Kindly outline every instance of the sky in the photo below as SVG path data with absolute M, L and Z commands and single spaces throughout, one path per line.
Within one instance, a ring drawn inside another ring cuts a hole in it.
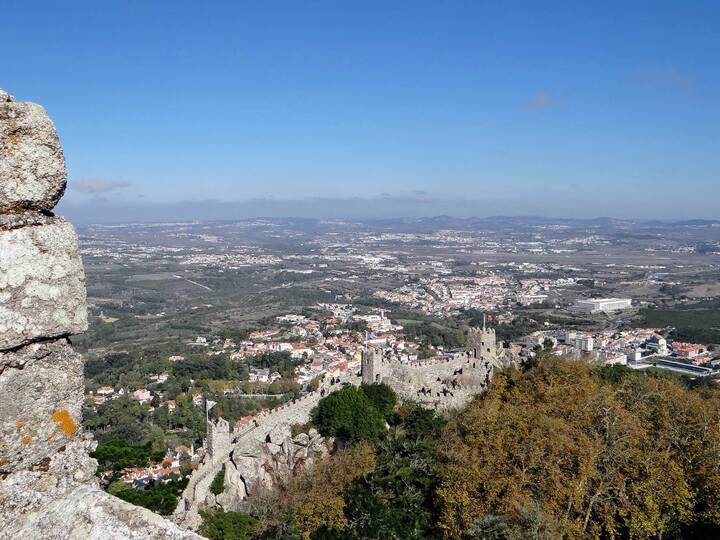
M 63 143 L 69 170 L 68 192 L 58 211 L 80 221 L 194 217 L 310 216 L 533 215 L 566 217 L 719 218 L 720 177 L 720 2 L 678 1 L 495 2 L 475 1 L 159 1 L 0 1 L 0 86 L 20 99 L 42 103 L 52 115 Z

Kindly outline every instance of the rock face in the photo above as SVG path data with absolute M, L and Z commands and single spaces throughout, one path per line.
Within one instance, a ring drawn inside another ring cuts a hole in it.
M 14 347 L 30 342 L 38 336 L 45 338 L 56 337 L 79 333 L 87 329 L 86 295 L 84 281 L 84 274 L 74 230 L 70 224 L 60 218 L 54 218 L 51 222 L 0 231 L 0 330 L 0 348 Z
M 0 89 L 0 212 L 7 213 L 28 210 L 51 211 L 62 196 L 66 185 L 66 175 L 65 162 L 59 140 L 53 124 L 45 110 L 37 104 L 24 102 L 16 102 L 5 92 Z
M 51 212 L 64 190 L 66 176 L 63 156 L 55 130 L 44 109 L 35 104 L 15 102 L 8 93 L 0 90 L 0 397 L 0 538 L 65 540 L 70 539 L 195 539 L 199 537 L 148 511 L 121 501 L 102 491 L 94 475 L 97 464 L 89 455 L 96 443 L 81 428 L 81 409 L 83 401 L 83 358 L 72 349 L 67 336 L 87 329 L 84 275 L 74 228 L 63 219 L 53 216 Z
M 0 472 L 5 473 L 36 466 L 57 454 L 75 435 L 81 420 L 81 406 L 83 398 L 83 359 L 63 340 L 31 345 L 32 351 L 21 350 L 13 356 L 24 358 L 25 366 L 21 369 L 7 367 L 0 375 L 0 396 L 14 395 L 16 399 L 0 401 L 0 453 L 4 461 L 0 466 Z
M 81 437 L 72 442 L 62 451 L 57 453 L 41 467 L 12 474 L 0 483 L 0 538 L 35 539 L 89 539 L 96 540 L 153 539 L 188 540 L 201 538 L 195 534 L 182 530 L 162 517 L 144 509 L 126 503 L 100 490 L 94 479 L 95 461 L 88 456 L 88 452 L 95 444 L 89 437 Z
M 293 438 L 287 437 L 279 444 L 269 442 L 258 445 L 255 452 L 234 452 L 225 469 L 225 492 L 216 498 L 216 503 L 227 510 L 236 510 L 241 508 L 241 502 L 250 495 L 257 494 L 265 490 L 269 490 L 281 483 L 286 481 L 329 453 L 328 446 L 330 442 L 325 440 L 314 428 L 307 433 L 301 433 Z

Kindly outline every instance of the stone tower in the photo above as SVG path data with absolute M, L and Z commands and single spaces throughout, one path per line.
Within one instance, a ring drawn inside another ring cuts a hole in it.
M 487 362 L 491 365 L 498 366 L 500 361 L 499 357 L 495 329 L 486 327 L 484 324 L 482 328 L 471 328 L 468 335 L 467 344 L 470 351 L 470 355 L 484 363 Z
M 209 456 L 213 462 L 218 461 L 229 454 L 231 445 L 230 436 L 230 427 L 228 421 L 222 418 L 215 420 L 211 420 L 207 422 L 207 444 Z
M 84 270 L 73 225 L 52 212 L 65 190 L 67 176 L 62 149 L 53 123 L 44 108 L 34 103 L 20 102 L 0 89 L 0 396 L 0 538 L 41 538 L 47 540 L 116 538 L 188 540 L 200 537 L 145 509 L 123 502 L 100 489 L 95 473 L 98 463 L 88 455 L 97 445 L 90 434 L 82 429 L 82 407 L 84 399 L 83 358 L 73 348 L 68 337 L 86 330 L 88 324 Z
M 367 347 L 363 350 L 361 362 L 362 384 L 370 384 L 381 383 L 387 374 L 387 367 L 381 350 L 369 347 Z

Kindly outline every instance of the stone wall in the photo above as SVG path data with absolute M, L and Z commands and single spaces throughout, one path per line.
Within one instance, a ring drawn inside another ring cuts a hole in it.
M 305 464 L 311 462 L 315 454 L 320 453 L 318 441 L 309 435 L 313 440 L 304 445 L 300 439 L 291 437 L 291 427 L 296 424 L 306 424 L 310 419 L 312 410 L 319 402 L 322 397 L 343 387 L 343 383 L 360 384 L 360 378 L 351 374 L 332 385 L 326 380 L 318 390 L 269 410 L 258 413 L 248 425 L 231 433 L 231 444 L 228 452 L 224 455 L 216 453 L 194 472 L 179 502 L 174 519 L 185 527 L 194 529 L 199 523 L 198 510 L 212 506 L 207 502 L 215 499 L 208 491 L 213 478 L 225 463 L 225 492 L 220 501 L 226 510 L 239 509 L 240 502 L 250 495 L 272 487 L 277 478 L 268 469 L 294 471 L 294 464 L 301 461 Z M 279 448 L 283 448 L 286 459 L 281 467 L 279 460 Z
M 83 401 L 83 358 L 72 349 L 69 337 L 87 329 L 87 316 L 84 274 L 75 232 L 71 224 L 52 213 L 66 186 L 66 172 L 63 152 L 52 121 L 41 106 L 17 101 L 0 89 L 0 397 L 0 538 L 29 539 L 143 539 L 158 538 L 181 539 L 199 538 L 157 515 L 114 498 L 101 490 L 94 475 L 97 464 L 89 455 L 96 443 L 82 428 L 81 408 Z

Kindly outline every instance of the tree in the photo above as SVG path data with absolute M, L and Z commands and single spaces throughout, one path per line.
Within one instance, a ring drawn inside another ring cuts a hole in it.
M 541 537 L 627 537 L 638 538 L 687 536 L 699 527 L 720 532 L 718 453 L 720 446 L 720 418 L 717 389 L 689 390 L 674 380 L 641 374 L 629 376 L 617 371 L 608 373 L 584 363 L 562 361 L 549 355 L 536 366 L 524 372 L 513 370 L 497 374 L 488 392 L 473 402 L 445 430 L 439 458 L 443 464 L 437 495 L 441 505 L 440 524 L 446 537 L 458 538 L 487 516 L 498 516 L 525 535 L 532 529 Z
M 153 452 L 151 443 L 149 442 L 142 446 L 133 446 L 124 441 L 110 441 L 112 442 L 98 444 L 96 450 L 90 455 L 97 459 L 99 468 L 104 469 L 110 469 L 114 471 L 119 471 L 124 468 L 148 466 L 152 461 L 157 462 L 162 460 L 164 456 L 164 452 Z
M 350 443 L 364 440 L 375 440 L 383 430 L 384 426 L 383 417 L 363 391 L 353 386 L 349 385 L 344 388 L 322 399 L 312 413 L 313 421 L 322 435 L 337 437 Z
M 259 523 L 257 519 L 248 514 L 240 512 L 225 512 L 221 510 L 216 512 L 208 512 L 200 511 L 203 522 L 199 530 L 200 534 L 212 540 L 249 540 L 257 528 Z
M 387 437 L 378 445 L 376 466 L 374 471 L 355 480 L 349 493 L 346 497 L 347 503 L 345 511 L 351 538 L 397 538 L 414 539 L 437 538 L 434 497 L 434 492 L 438 479 L 438 464 L 434 458 L 434 444 L 428 439 L 412 439 L 395 432 Z
M 368 473 L 374 468 L 376 459 L 373 447 L 365 442 L 360 442 L 347 450 L 325 457 L 301 473 L 293 477 L 279 494 L 274 510 L 267 513 L 266 524 L 268 530 L 278 533 L 285 531 L 286 535 L 268 533 L 262 538 L 291 538 L 296 531 L 303 540 L 308 540 L 323 528 L 325 532 L 319 535 L 328 536 L 330 530 L 343 529 L 346 523 L 344 512 L 345 508 L 345 494 L 354 480 Z
M 144 490 L 136 489 L 121 481 L 115 482 L 110 486 L 110 492 L 116 496 L 126 501 L 138 506 L 142 506 L 162 515 L 169 515 L 173 513 L 177 506 L 178 499 L 188 482 L 188 478 L 175 478 Z
M 367 385 L 363 384 L 361 387 L 361 391 L 366 395 L 373 405 L 382 416 L 386 418 L 391 414 L 397 401 L 397 397 L 392 388 L 384 384 L 375 384 Z
M 405 405 L 400 409 L 401 422 L 400 426 L 406 437 L 413 439 L 423 438 L 428 439 L 438 439 L 445 424 L 445 420 L 432 410 L 426 409 L 416 404 L 410 403 Z

